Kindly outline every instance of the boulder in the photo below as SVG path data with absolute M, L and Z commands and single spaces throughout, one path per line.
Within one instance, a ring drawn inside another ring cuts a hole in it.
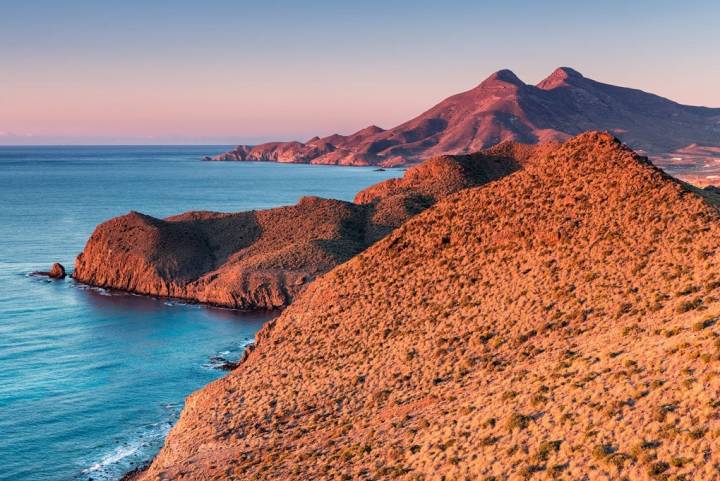
M 66 271 L 63 265 L 59 263 L 54 263 L 51 267 L 50 271 L 37 271 L 31 272 L 31 275 L 36 276 L 44 276 L 55 279 L 63 279 L 67 276 Z

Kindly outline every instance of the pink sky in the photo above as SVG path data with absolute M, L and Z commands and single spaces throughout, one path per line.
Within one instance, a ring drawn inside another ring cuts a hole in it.
M 720 107 L 720 62 L 715 61 L 720 34 L 713 20 L 720 17 L 720 7 L 714 2 L 692 3 L 679 8 L 676 3 L 660 0 L 648 6 L 618 2 L 590 8 L 568 0 L 550 0 L 546 3 L 512 2 L 502 6 L 450 1 L 440 9 L 435 2 L 391 3 L 369 1 L 345 6 L 327 1 L 305 9 L 292 2 L 257 4 L 220 1 L 203 6 L 189 1 L 146 3 L 133 0 L 116 5 L 72 0 L 65 2 L 38 1 L 5 8 L 0 17 L 0 63 L 0 144 L 33 143 L 253 143 L 265 140 L 303 140 L 317 134 L 350 133 L 373 123 L 387 129 L 415 116 L 445 97 L 473 87 L 495 70 L 509 67 L 528 83 L 536 83 L 560 65 L 571 66 L 594 80 L 646 90 L 682 103 Z

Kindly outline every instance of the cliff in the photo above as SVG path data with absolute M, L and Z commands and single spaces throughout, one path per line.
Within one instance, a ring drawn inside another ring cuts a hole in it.
M 366 231 L 369 227 L 367 209 L 345 202 L 307 197 L 294 206 L 267 210 L 229 214 L 206 212 L 191 212 L 162 220 L 135 212 L 113 219 L 98 226 L 77 258 L 73 278 L 84 283 L 145 294 L 183 299 L 236 308 L 273 308 L 283 306 L 300 290 L 307 280 L 360 252 L 367 244 Z
M 229 214 L 209 212 L 190 212 L 163 220 L 135 212 L 112 219 L 98 226 L 76 261 L 73 279 L 87 284 L 150 295 L 175 298 L 241 309 L 272 309 L 286 306 L 316 276 L 349 259 L 400 225 L 408 218 L 425 209 L 444 196 L 463 188 L 484 183 L 510 173 L 519 167 L 516 161 L 489 151 L 471 156 L 437 158 L 408 170 L 403 179 L 386 182 L 359 194 L 356 204 L 312 197 L 303 198 L 297 205 L 267 210 Z
M 306 142 L 275 142 L 253 146 L 240 146 L 209 160 L 270 161 L 326 164 L 395 166 L 438 155 L 471 153 L 507 141 L 533 144 L 551 141 L 561 141 L 587 130 L 608 130 L 632 147 L 646 152 L 662 167 L 697 180 L 702 175 L 720 175 L 717 168 L 708 169 L 705 161 L 714 159 L 720 147 L 720 108 L 686 106 L 641 90 L 615 86 L 589 79 L 572 68 L 560 67 L 536 85 L 526 84 L 509 70 L 498 71 L 470 90 L 451 96 L 413 119 L 387 130 L 372 126 L 348 136 L 335 134 L 324 138 L 315 137 Z
M 711 193 L 698 191 L 669 177 L 607 134 L 587 133 L 570 140 L 515 173 L 481 187 L 466 189 L 444 198 L 359 255 L 315 280 L 286 311 L 258 334 L 257 346 L 239 368 L 190 396 L 180 418 L 153 464 L 137 479 L 479 479 L 488 480 L 557 479 L 716 479 L 720 454 L 716 439 L 720 428 L 717 324 L 720 314 L 718 248 L 720 218 Z

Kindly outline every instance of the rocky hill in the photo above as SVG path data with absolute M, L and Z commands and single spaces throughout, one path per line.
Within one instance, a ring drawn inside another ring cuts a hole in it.
M 356 204 L 307 196 L 294 206 L 242 213 L 190 212 L 163 220 L 135 212 L 113 219 L 98 226 L 76 261 L 73 279 L 87 284 L 150 295 L 175 298 L 241 309 L 271 309 L 285 306 L 316 276 L 349 259 L 400 225 L 408 218 L 427 208 L 441 198 L 463 188 L 482 184 L 508 174 L 521 165 L 502 150 L 523 149 L 530 155 L 536 148 L 510 145 L 469 156 L 435 158 L 408 170 L 403 179 L 388 181 L 359 194 Z
M 306 142 L 277 142 L 253 146 L 240 146 L 232 151 L 216 156 L 212 160 L 249 160 L 351 165 L 374 165 L 391 166 L 417 161 L 434 155 L 471 153 L 505 141 L 528 143 L 563 140 L 587 130 L 608 130 L 636 149 L 640 149 L 678 174 L 696 173 L 703 165 L 702 160 L 712 158 L 720 144 L 720 109 L 686 106 L 643 91 L 601 83 L 585 77 L 572 68 L 562 67 L 536 85 L 525 84 L 510 70 L 498 71 L 471 90 L 450 97 L 410 121 L 388 130 L 372 126 L 348 136 L 334 135 L 323 138 L 316 137 Z
M 367 209 L 345 202 L 307 197 L 294 206 L 267 210 L 228 214 L 209 212 L 191 212 L 162 220 L 135 212 L 113 219 L 98 226 L 81 254 L 77 258 L 72 278 L 83 283 L 145 294 L 184 299 L 236 308 L 271 308 L 283 306 L 300 290 L 307 280 L 360 252 L 366 245 Z
M 235 371 L 188 397 L 182 416 L 151 466 L 135 479 L 301 479 L 516 480 L 537 479 L 648 480 L 717 479 L 720 468 L 720 340 L 717 321 L 720 317 L 719 215 L 713 192 L 696 190 L 669 177 L 607 134 L 587 133 L 570 140 L 511 175 L 481 187 L 467 189 L 446 197 L 355 258 L 322 275 L 280 316 L 259 333 L 256 347 Z

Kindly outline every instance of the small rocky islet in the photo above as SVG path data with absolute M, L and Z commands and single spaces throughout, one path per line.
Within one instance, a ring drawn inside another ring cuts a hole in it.
M 67 274 L 65 268 L 62 264 L 55 262 L 51 267 L 49 271 L 34 271 L 29 274 L 35 276 L 41 276 L 53 279 L 61 280 L 66 278 Z

